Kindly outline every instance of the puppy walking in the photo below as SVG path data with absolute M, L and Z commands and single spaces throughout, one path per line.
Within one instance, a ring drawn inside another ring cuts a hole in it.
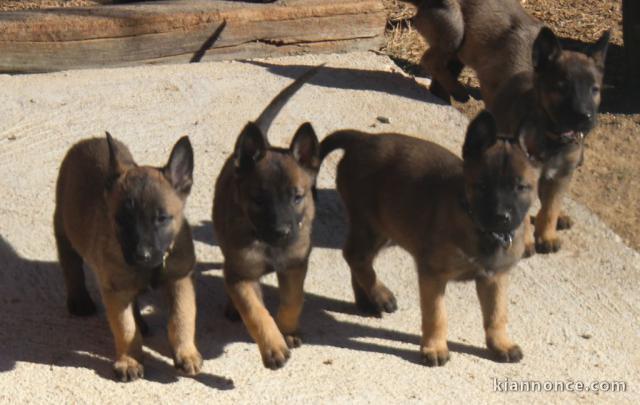
M 141 334 L 147 329 L 137 309 L 136 297 L 150 286 L 165 285 L 170 305 L 168 333 L 176 367 L 191 376 L 199 372 L 203 360 L 195 345 L 196 302 L 192 276 L 195 260 L 194 248 L 189 224 L 182 213 L 192 185 L 193 153 L 188 137 L 183 137 L 175 144 L 167 164 L 160 168 L 137 165 L 126 146 L 107 134 L 106 139 L 97 138 L 80 141 L 69 150 L 62 163 L 57 183 L 54 228 L 60 264 L 65 278 L 68 311 L 73 315 L 86 316 L 95 313 L 96 307 L 86 288 L 83 270 L 83 261 L 95 272 L 111 329 L 115 340 L 116 356 L 114 367 L 117 378 L 123 382 L 143 377 Z
M 540 169 L 529 159 L 524 136 L 506 138 L 497 132 L 494 120 L 488 112 L 482 112 L 469 126 L 463 149 L 463 161 L 447 150 L 433 143 L 398 134 L 371 135 L 356 131 L 339 131 L 325 138 L 321 145 L 321 158 L 325 157 L 335 149 L 344 149 L 345 153 L 338 166 L 336 184 L 348 214 L 349 229 L 343 254 L 350 267 L 356 303 L 361 309 L 377 312 L 393 312 L 397 308 L 394 294 L 377 278 L 373 265 L 375 257 L 388 240 L 392 240 L 412 254 L 417 265 L 422 313 L 422 355 L 429 366 L 442 366 L 449 360 L 447 344 L 447 319 L 444 304 L 445 289 L 448 282 L 454 280 L 475 280 L 483 315 L 487 346 L 500 361 L 517 362 L 522 358 L 522 351 L 507 335 L 507 272 L 518 262 L 524 251 L 524 221 L 534 196 Z
M 302 343 L 298 335 L 298 321 L 303 305 L 303 287 L 311 246 L 311 228 L 315 213 L 313 190 L 319 165 L 319 150 L 317 136 L 309 123 L 301 125 L 288 148 L 271 147 L 266 137 L 270 123 L 286 102 L 320 67 L 316 67 L 305 73 L 276 97 L 255 122 L 249 122 L 238 137 L 233 154 L 226 162 L 217 180 L 213 208 L 213 224 L 225 259 L 224 270 L 225 286 L 231 301 L 227 313 L 230 317 L 237 310 L 253 339 L 258 343 L 264 366 L 273 369 L 282 367 L 290 356 L 289 348 L 296 347 Z M 280 305 L 275 321 L 264 306 L 259 282 L 260 276 L 276 271 L 279 285 Z

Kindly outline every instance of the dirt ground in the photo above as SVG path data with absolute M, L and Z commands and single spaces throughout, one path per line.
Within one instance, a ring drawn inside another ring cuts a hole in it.
M 596 40 L 604 30 L 610 29 L 612 33 L 612 43 L 609 50 L 599 125 L 588 138 L 584 165 L 578 170 L 571 191 L 571 196 L 597 214 L 633 248 L 640 249 L 640 235 L 637 231 L 640 221 L 640 164 L 636 154 L 640 147 L 640 100 L 625 91 L 621 21 L 621 0 L 527 0 L 524 5 L 527 10 L 554 29 L 557 34 L 571 42 L 590 43 Z M 388 40 L 385 50 L 404 69 L 415 74 L 422 74 L 417 64 L 427 45 L 412 28 L 410 19 L 413 14 L 413 8 L 400 0 L 384 0 L 390 15 L 387 33 Z M 454 102 L 454 106 L 470 118 L 484 107 L 481 101 L 473 100 L 464 104 Z M 471 87 L 478 87 L 473 72 L 466 68 L 461 79 Z
M 625 92 L 621 23 L 621 0 L 526 0 L 524 5 L 527 10 L 550 26 L 561 36 L 569 40 L 591 43 L 606 29 L 612 30 L 612 45 L 609 52 L 599 126 L 591 133 L 587 141 L 585 164 L 578 171 L 571 189 L 571 196 L 595 212 L 631 246 L 640 251 L 640 233 L 635 232 L 640 223 L 640 160 L 636 159 L 636 151 L 640 149 L 640 100 Z M 384 51 L 404 69 L 412 73 L 421 74 L 417 63 L 427 46 L 411 26 L 413 7 L 399 0 L 383 0 L 389 11 L 389 20 L 387 34 L 388 41 Z M 50 7 L 72 7 L 104 4 L 118 2 L 113 0 L 0 0 L 0 11 Z M 481 101 L 473 100 L 465 104 L 455 103 L 455 107 L 471 119 L 483 106 Z M 473 73 L 467 69 L 463 74 L 462 80 L 472 87 L 477 87 Z

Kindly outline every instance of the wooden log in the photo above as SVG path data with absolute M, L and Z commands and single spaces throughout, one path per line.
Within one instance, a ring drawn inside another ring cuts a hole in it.
M 386 18 L 386 14 L 380 0 L 289 0 L 268 4 L 263 4 L 207 0 L 161 1 L 86 8 L 66 8 L 0 13 L 0 72 L 44 72 L 70 69 L 133 65 L 143 63 L 179 63 L 194 60 L 213 60 L 264 57 L 276 55 L 316 52 L 341 52 L 379 48 L 382 43 Z

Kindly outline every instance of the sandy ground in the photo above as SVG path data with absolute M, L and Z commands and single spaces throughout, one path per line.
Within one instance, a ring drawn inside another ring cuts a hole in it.
M 565 247 L 559 254 L 529 258 L 514 269 L 510 294 L 511 332 L 526 354 L 521 364 L 507 365 L 491 361 L 485 348 L 480 313 L 473 284 L 451 284 L 447 294 L 452 361 L 443 368 L 433 369 L 422 366 L 418 354 L 420 323 L 416 278 L 411 258 L 396 248 L 387 249 L 376 262 L 379 274 L 399 298 L 399 311 L 381 319 L 360 317 L 354 310 L 347 267 L 339 251 L 345 234 L 344 216 L 334 188 L 334 168 L 339 155 L 332 155 L 319 175 L 320 201 L 302 325 L 305 342 L 284 369 L 274 372 L 262 368 L 256 345 L 251 342 L 242 323 L 228 323 L 222 316 L 224 297 L 220 270 L 222 259 L 211 228 L 210 213 L 214 180 L 244 122 L 257 116 L 265 104 L 306 65 L 327 62 L 328 66 L 297 94 L 275 122 L 269 137 L 274 145 L 287 145 L 297 125 L 310 119 L 320 135 L 346 126 L 375 132 L 398 131 L 437 141 L 459 152 L 467 119 L 455 110 L 438 104 L 425 90 L 424 85 L 402 75 L 388 58 L 369 53 L 275 59 L 264 65 L 235 62 L 71 72 L 26 76 L 0 76 L 4 96 L 0 116 L 0 303 L 0 402 L 97 403 L 152 402 L 165 403 L 201 403 L 208 400 L 224 403 L 413 403 L 429 401 L 477 402 L 500 401 L 560 403 L 570 401 L 637 403 L 640 398 L 640 344 L 638 322 L 640 311 L 640 256 L 584 207 L 568 201 L 569 212 L 576 218 L 576 228 L 564 233 Z M 128 384 L 114 383 L 111 368 L 113 344 L 103 311 L 92 319 L 74 319 L 65 312 L 62 278 L 57 265 L 51 224 L 56 170 L 67 148 L 81 138 L 102 135 L 106 129 L 129 145 L 139 163 L 164 164 L 173 143 L 184 133 L 190 136 L 196 152 L 195 184 L 186 213 L 194 226 L 198 259 L 198 340 L 205 360 L 203 374 L 193 379 L 176 376 L 169 357 L 162 297 L 154 292 L 145 298 L 145 314 L 155 333 L 145 341 L 147 379 Z M 626 381 L 627 393 L 494 393 L 494 379 L 549 381 Z M 267 302 L 273 309 L 275 289 L 266 287 Z M 390 124 L 381 124 L 376 117 L 388 117 Z M 268 277 L 265 284 L 273 287 L 274 277 Z

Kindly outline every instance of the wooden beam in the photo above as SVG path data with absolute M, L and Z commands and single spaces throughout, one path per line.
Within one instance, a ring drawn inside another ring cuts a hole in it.
M 262 57 L 313 52 L 340 52 L 379 48 L 383 39 L 386 15 L 380 0 L 287 0 L 269 4 L 262 4 L 209 0 L 160 1 L 86 8 L 72 8 L 37 10 L 0 13 L 0 72 L 44 72 L 70 69 L 133 65 L 143 63 L 180 63 L 192 60 L 213 60 Z

